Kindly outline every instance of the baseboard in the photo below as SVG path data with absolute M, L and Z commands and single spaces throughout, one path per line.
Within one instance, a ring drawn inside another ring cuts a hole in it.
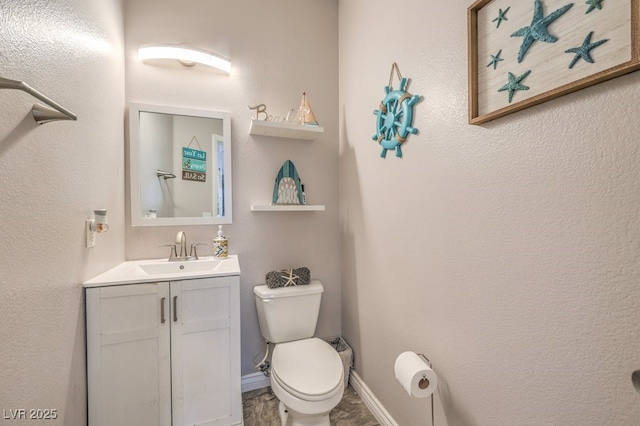
M 265 376 L 262 372 L 256 372 L 241 377 L 241 393 L 270 386 L 270 378 Z
M 357 373 L 352 369 L 350 373 L 349 382 L 353 388 L 379 423 L 384 426 L 399 426 L 367 386 Z

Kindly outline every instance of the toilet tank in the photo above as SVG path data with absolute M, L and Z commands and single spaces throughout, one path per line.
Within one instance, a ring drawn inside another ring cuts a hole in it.
M 268 342 L 279 343 L 309 338 L 314 336 L 318 317 L 323 287 L 320 281 L 313 280 L 307 285 L 275 288 L 271 289 L 265 285 L 254 287 L 254 292 L 259 323 L 262 335 Z

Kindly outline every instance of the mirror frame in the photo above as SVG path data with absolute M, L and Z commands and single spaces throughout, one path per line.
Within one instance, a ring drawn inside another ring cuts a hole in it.
M 129 186 L 130 190 L 129 199 L 131 226 L 167 226 L 232 224 L 232 191 L 231 144 L 231 113 L 223 112 L 138 103 L 131 102 L 129 106 Z M 139 135 L 140 127 L 140 112 L 146 112 L 219 119 L 223 119 L 223 144 L 225 153 L 223 161 L 225 170 L 224 187 L 224 199 L 225 217 L 214 216 L 210 217 L 160 217 L 152 219 L 141 217 L 140 159 L 140 139 Z

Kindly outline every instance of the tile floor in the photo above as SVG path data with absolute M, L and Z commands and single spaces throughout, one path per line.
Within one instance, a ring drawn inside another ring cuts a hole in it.
M 270 387 L 268 387 L 242 393 L 243 404 L 244 426 L 281 426 L 278 411 L 279 400 L 272 392 Z M 330 414 L 331 426 L 379 426 L 379 424 L 364 404 L 361 399 L 350 385 L 345 390 L 342 400 Z

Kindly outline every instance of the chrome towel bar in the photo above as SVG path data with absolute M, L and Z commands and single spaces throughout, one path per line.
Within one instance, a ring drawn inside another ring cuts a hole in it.
M 176 174 L 158 169 L 156 171 L 157 177 L 162 177 L 165 179 L 176 178 Z
M 32 106 L 32 114 L 35 120 L 39 124 L 43 124 L 47 122 L 61 120 L 77 120 L 77 116 L 73 113 L 59 104 L 22 81 L 12 80 L 0 77 L 0 89 L 14 89 L 23 91 L 48 105 L 49 107 L 37 103 Z

